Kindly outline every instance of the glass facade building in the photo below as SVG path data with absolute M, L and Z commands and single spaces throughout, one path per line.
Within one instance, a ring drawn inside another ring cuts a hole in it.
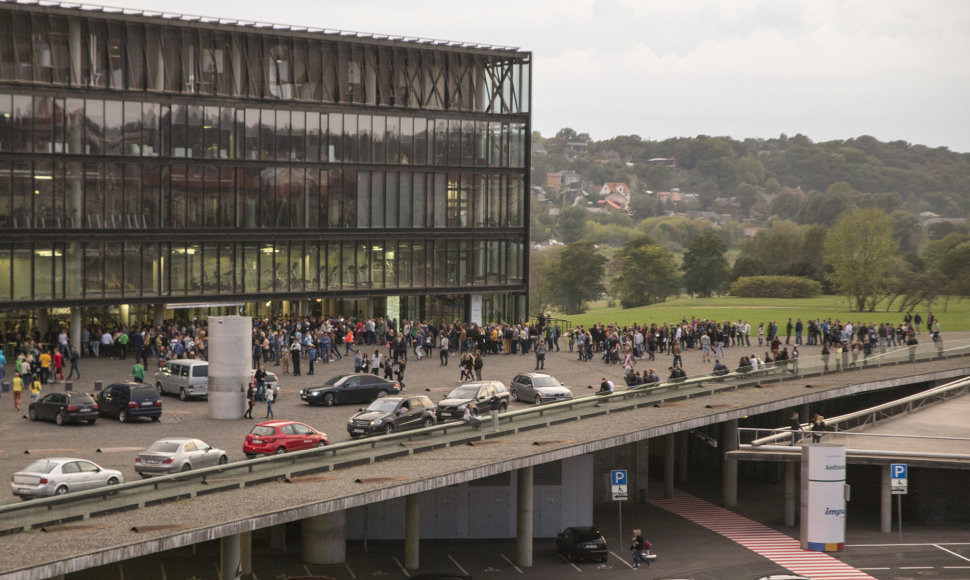
M 358 314 L 362 299 L 373 313 L 405 318 L 516 319 L 526 317 L 529 182 L 531 54 L 517 49 L 418 39 L 405 39 L 190 17 L 1 2 L 0 7 L 0 318 L 62 307 L 151 309 L 174 304 L 240 304 L 252 315 L 280 308 L 310 314 L 314 308 Z

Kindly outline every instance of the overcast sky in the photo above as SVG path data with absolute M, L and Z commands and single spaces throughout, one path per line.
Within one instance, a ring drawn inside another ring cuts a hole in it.
M 737 139 L 802 134 L 817 142 L 865 135 L 970 153 L 970 0 L 491 0 L 486 2 L 414 0 L 281 0 L 273 2 L 249 0 L 83 0 L 87 3 L 206 16 L 518 47 L 534 53 L 533 128 L 548 137 L 567 126 L 598 139 L 634 134 L 653 141 L 677 136 L 724 135 Z

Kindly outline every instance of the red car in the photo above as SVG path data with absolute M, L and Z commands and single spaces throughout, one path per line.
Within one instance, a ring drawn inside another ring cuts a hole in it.
M 330 443 L 327 435 L 301 422 L 280 420 L 258 423 L 246 436 L 243 446 L 243 450 L 248 459 L 263 454 L 279 454 L 325 446 Z

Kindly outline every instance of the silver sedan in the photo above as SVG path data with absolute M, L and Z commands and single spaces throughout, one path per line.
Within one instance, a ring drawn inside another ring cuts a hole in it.
M 123 483 L 123 477 L 120 471 L 103 468 L 88 460 L 76 458 L 45 458 L 33 462 L 23 470 L 14 474 L 11 480 L 12 493 L 24 500 L 33 498 L 65 494 L 69 492 L 86 490 Z
M 212 447 L 199 439 L 185 438 L 168 438 L 157 441 L 135 457 L 135 471 L 144 478 L 154 475 L 161 475 L 187 471 L 194 469 L 224 464 L 228 462 L 228 457 L 226 451 Z
M 547 374 L 530 372 L 517 374 L 508 387 L 515 401 L 533 402 L 537 404 L 573 399 L 573 395 L 570 389 L 566 387 L 557 379 Z

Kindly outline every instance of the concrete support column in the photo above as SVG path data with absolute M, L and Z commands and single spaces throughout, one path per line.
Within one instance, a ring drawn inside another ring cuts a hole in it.
M 306 518 L 301 521 L 302 540 L 301 544 L 302 562 L 309 564 L 329 564 L 342 563 L 346 561 L 346 511 L 342 510 L 313 517 Z
M 236 534 L 221 538 L 221 580 L 236 580 L 242 575 L 242 569 L 240 555 L 241 550 L 240 535 Z
M 664 497 L 669 498 L 673 497 L 674 485 L 675 457 L 675 434 L 669 434 L 664 437 L 665 448 L 664 457 Z
M 738 429 L 738 422 L 736 419 L 727 421 L 722 424 L 722 448 L 725 455 L 723 456 L 722 491 L 724 505 L 728 507 L 735 507 L 738 503 L 738 462 L 727 458 L 728 452 L 737 450 L 739 446 Z
M 411 494 L 405 497 L 405 558 L 404 567 L 410 570 L 417 570 L 420 566 L 420 497 L 416 494 Z
M 687 482 L 688 470 L 689 448 L 689 432 L 685 430 L 678 433 L 678 449 L 679 463 L 677 467 L 678 472 L 677 480 L 682 483 Z
M 533 545 L 534 479 L 533 466 L 521 468 L 517 472 L 517 538 L 516 542 L 517 554 L 517 565 L 525 567 L 531 567 L 533 563 Z
M 892 505 L 891 482 L 891 470 L 890 465 L 881 465 L 881 472 L 880 495 L 880 531 L 884 533 L 890 533 L 892 530 Z
M 165 304 L 157 305 L 156 304 L 153 312 L 154 316 L 154 325 L 156 328 L 164 324 L 164 320 Z
M 129 325 L 130 315 L 130 306 L 127 304 L 119 305 L 119 321 L 121 325 L 127 326 Z
M 49 330 L 49 318 L 47 308 L 41 308 L 36 310 L 37 314 L 36 325 L 41 334 L 42 340 L 46 345 L 47 334 Z
M 226 316 L 226 317 L 209 317 L 209 337 L 208 408 L 209 416 L 214 419 L 241 419 L 246 409 L 246 393 L 250 379 L 250 372 L 252 368 L 252 319 L 248 317 Z
M 639 503 L 646 503 L 647 499 L 649 480 L 649 439 L 644 439 L 635 443 L 635 473 L 634 484 L 636 487 L 636 494 L 634 499 Z
M 240 534 L 240 559 L 242 570 L 242 574 L 244 578 L 251 577 L 252 571 L 252 532 L 244 532 Z
M 786 526 L 793 527 L 796 523 L 796 477 L 798 464 L 794 462 L 784 462 L 785 469 L 784 490 L 784 522 Z
M 69 340 L 71 346 L 78 349 L 79 354 L 83 354 L 81 351 L 81 309 L 78 307 L 71 307 L 71 318 L 69 334 Z
M 277 553 L 284 553 L 286 550 L 286 535 L 285 524 L 277 524 L 269 528 L 269 539 L 270 547 Z
M 366 310 L 366 317 L 370 318 L 374 318 L 374 310 L 375 298 L 367 298 L 366 301 L 365 312 Z

